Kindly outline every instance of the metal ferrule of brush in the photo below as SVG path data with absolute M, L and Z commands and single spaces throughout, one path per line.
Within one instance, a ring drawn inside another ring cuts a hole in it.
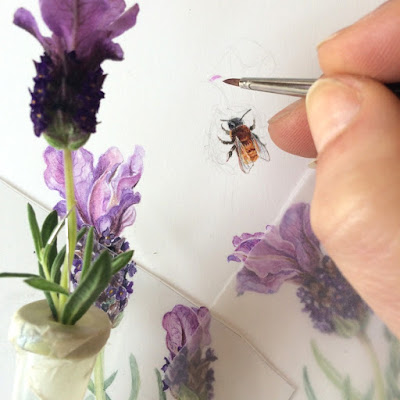
M 315 81 L 315 79 L 285 79 L 273 78 L 269 79 L 259 78 L 242 78 L 239 83 L 239 87 L 252 90 L 261 91 L 278 94 L 283 94 L 302 97 L 306 96 L 307 92 L 310 87 Z

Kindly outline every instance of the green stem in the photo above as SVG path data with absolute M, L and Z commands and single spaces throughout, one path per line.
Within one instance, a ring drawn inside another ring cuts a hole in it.
M 106 399 L 104 389 L 104 347 L 99 353 L 97 356 L 94 369 L 94 386 L 95 396 L 96 400 L 104 400 Z
M 372 366 L 374 375 L 375 391 L 377 400 L 385 400 L 385 393 L 384 382 L 378 359 L 374 348 L 369 338 L 363 330 L 358 336 L 358 338 L 362 344 L 366 351 L 370 359 Z
M 71 210 L 71 211 L 67 219 L 66 229 L 67 233 L 66 254 L 61 280 L 61 286 L 69 291 L 69 278 L 75 252 L 77 232 L 77 221 L 75 205 L 74 181 L 73 172 L 72 154 L 70 150 L 64 148 L 64 167 L 65 185 L 66 207 L 67 211 Z M 65 295 L 60 295 L 60 314 L 63 310 L 67 299 Z

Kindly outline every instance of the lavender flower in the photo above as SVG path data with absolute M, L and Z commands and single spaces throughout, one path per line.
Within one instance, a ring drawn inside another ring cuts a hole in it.
M 133 190 L 142 176 L 144 149 L 140 146 L 136 146 L 134 153 L 125 163 L 118 148 L 110 148 L 100 158 L 96 166 L 93 166 L 93 155 L 88 151 L 82 148 L 72 153 L 73 160 L 74 178 L 78 225 L 78 229 L 85 225 L 94 226 L 98 240 L 104 240 L 103 244 L 110 240 L 119 236 L 124 228 L 133 224 L 136 217 L 134 205 L 140 202 L 141 195 Z M 65 200 L 65 194 L 63 156 L 62 152 L 49 147 L 45 150 L 44 157 L 47 167 L 44 174 L 45 182 L 50 189 L 57 190 Z M 66 203 L 63 199 L 55 207 L 61 217 L 66 214 Z
M 87 226 L 94 226 L 94 245 L 92 261 L 96 259 L 104 248 L 108 249 L 113 257 L 129 250 L 129 243 L 120 235 L 125 227 L 132 225 L 135 220 L 136 212 L 134 207 L 140 200 L 140 194 L 133 190 L 142 176 L 144 149 L 138 145 L 133 154 L 125 163 L 119 149 L 111 148 L 101 156 L 95 169 L 93 165 L 93 155 L 82 147 L 73 153 L 73 165 L 78 227 Z M 133 283 L 132 278 L 136 272 L 134 260 L 112 277 L 110 284 L 99 296 L 96 305 L 108 314 L 113 327 L 117 326 L 121 319 L 129 298 L 133 291 Z M 63 157 L 62 152 L 49 146 L 44 154 L 47 167 L 44 174 L 45 181 L 49 188 L 56 190 L 65 198 Z M 75 288 L 79 281 L 82 267 L 82 251 L 84 247 L 84 241 L 77 243 L 71 276 L 71 280 Z M 61 200 L 55 207 L 61 217 L 65 214 L 65 200 Z
M 32 92 L 31 113 L 35 133 L 38 137 L 43 133 L 50 144 L 57 148 L 69 148 L 74 150 L 82 146 L 95 131 L 97 123 L 96 115 L 103 97 L 102 87 L 105 77 L 100 65 L 106 59 L 123 60 L 123 50 L 112 40 L 135 25 L 139 8 L 137 4 L 125 11 L 126 5 L 124 0 L 40 0 L 40 6 L 43 19 L 52 32 L 52 37 L 45 37 L 41 34 L 35 19 L 29 11 L 19 7 L 14 16 L 14 23 L 32 34 L 42 45 L 45 52 L 40 61 L 35 64 L 37 74 L 34 80 L 34 88 Z
M 318 240 L 312 231 L 309 216 L 309 205 L 302 203 L 292 205 L 285 214 L 279 227 L 268 226 L 265 233 L 257 233 L 253 235 L 246 233 L 232 240 L 236 248 L 234 253 L 228 257 L 228 261 L 244 261 L 244 268 L 237 274 L 237 292 L 242 295 L 245 291 L 253 291 L 261 293 L 275 293 L 285 280 L 298 280 L 302 273 L 312 271 L 320 262 L 322 258 Z
M 211 348 L 204 349 L 211 344 L 211 337 L 209 331 L 211 316 L 208 309 L 204 307 L 196 308 L 190 308 L 183 305 L 176 305 L 171 312 L 165 313 L 162 323 L 165 330 L 167 331 L 166 340 L 167 347 L 170 353 L 169 357 L 165 357 L 165 363 L 161 370 L 165 373 L 164 378 L 164 391 L 169 389 L 174 398 L 178 398 L 182 397 L 182 393 L 192 392 L 200 399 L 204 400 L 213 399 L 213 393 L 214 371 L 210 366 L 217 358 Z
M 297 293 L 300 300 L 304 305 L 303 311 L 307 312 L 312 320 L 315 327 L 325 334 L 335 332 L 344 336 L 350 336 L 357 333 L 362 328 L 370 310 L 342 275 L 334 263 L 328 256 L 324 256 L 320 248 L 319 242 L 311 229 L 309 211 L 309 204 L 299 203 L 291 206 L 286 212 L 279 226 L 267 226 L 266 233 L 257 233 L 253 235 L 247 233 L 233 239 L 235 252 L 228 257 L 228 261 L 244 262 L 244 267 L 237 273 L 237 288 L 238 294 L 242 294 L 246 291 L 251 291 L 268 294 L 277 292 L 284 281 L 289 281 L 299 286 Z

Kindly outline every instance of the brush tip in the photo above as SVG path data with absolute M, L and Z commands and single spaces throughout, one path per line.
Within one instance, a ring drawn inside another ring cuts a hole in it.
M 230 78 L 231 79 L 227 79 L 223 81 L 224 83 L 229 84 L 235 86 L 239 86 L 240 79 Z

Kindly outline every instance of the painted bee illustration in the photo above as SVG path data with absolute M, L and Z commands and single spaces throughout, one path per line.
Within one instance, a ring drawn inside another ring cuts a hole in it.
M 245 112 L 241 118 L 234 118 L 227 120 L 220 120 L 227 123 L 229 129 L 224 128 L 223 124 L 221 124 L 221 128 L 229 135 L 231 140 L 227 141 L 222 139 L 218 136 L 218 139 L 224 144 L 231 144 L 233 145 L 228 153 L 227 160 L 228 162 L 235 150 L 238 156 L 239 164 L 241 169 L 244 173 L 248 173 L 253 166 L 255 161 L 259 158 L 269 161 L 270 157 L 266 146 L 262 143 L 257 135 L 253 131 L 255 128 L 255 120 L 253 120 L 253 124 L 249 127 L 243 123 L 243 118 L 252 110 L 250 109 Z

